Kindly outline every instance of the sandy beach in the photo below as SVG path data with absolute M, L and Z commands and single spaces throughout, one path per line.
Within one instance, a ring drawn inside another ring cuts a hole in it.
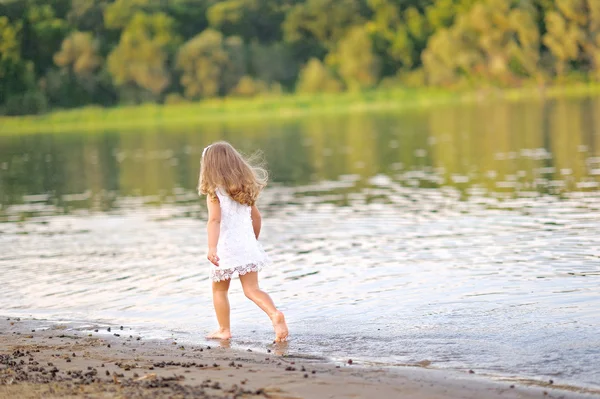
M 525 385 L 510 381 L 493 381 L 474 372 L 462 373 L 412 367 L 390 369 L 358 364 L 350 359 L 343 363 L 335 363 L 324 359 L 304 358 L 287 354 L 285 346 L 274 346 L 265 353 L 230 349 L 226 342 L 215 342 L 214 346 L 199 345 L 195 346 L 182 345 L 172 340 L 146 340 L 142 337 L 129 334 L 126 326 L 103 327 L 85 331 L 73 329 L 70 325 L 3 317 L 0 324 L 0 398 L 163 398 L 278 398 L 282 399 L 303 398 L 507 398 L 581 398 L 600 397 L 599 392 L 578 392 L 548 383 L 537 386 Z

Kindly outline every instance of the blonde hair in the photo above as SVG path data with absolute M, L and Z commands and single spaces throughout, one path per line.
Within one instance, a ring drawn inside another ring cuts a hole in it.
M 204 151 L 201 163 L 198 191 L 200 195 L 208 195 L 213 201 L 217 201 L 216 189 L 221 188 L 236 202 L 250 206 L 254 205 L 260 192 L 266 185 L 268 178 L 268 173 L 262 166 L 258 153 L 246 160 L 231 144 L 221 141 L 208 146 Z

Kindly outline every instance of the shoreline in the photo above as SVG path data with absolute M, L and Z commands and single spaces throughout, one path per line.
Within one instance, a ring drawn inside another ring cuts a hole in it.
M 337 363 L 324 359 L 287 354 L 285 345 L 272 345 L 266 354 L 248 349 L 231 349 L 227 343 L 215 341 L 215 345 L 181 345 L 173 339 L 147 340 L 142 336 L 130 334 L 127 326 L 97 327 L 78 329 L 67 323 L 56 324 L 50 321 L 9 317 L 0 317 L 0 398 L 47 398 L 74 397 L 85 394 L 89 397 L 147 397 L 250 398 L 338 398 L 409 397 L 418 399 L 433 398 L 535 398 L 544 397 L 567 398 L 600 398 L 600 390 L 543 384 L 535 386 L 530 383 L 503 379 L 492 380 L 475 373 L 462 373 L 424 367 L 388 367 L 351 362 Z
M 93 106 L 63 110 L 57 110 L 41 115 L 13 116 L 0 116 L 0 136 L 41 133 L 98 132 L 109 130 L 137 130 L 145 128 L 157 129 L 193 127 L 216 123 L 237 124 L 247 124 L 267 119 L 276 121 L 289 120 L 310 116 L 343 115 L 349 113 L 382 112 L 395 112 L 410 109 L 421 109 L 456 104 L 470 104 L 489 101 L 504 101 L 543 100 L 555 98 L 576 98 L 600 94 L 600 84 L 574 84 L 565 86 L 531 87 L 507 89 L 483 88 L 478 90 L 456 91 L 435 88 L 378 90 L 357 93 L 351 92 L 307 95 L 295 94 L 270 97 L 209 99 L 197 102 L 186 102 L 178 104 L 146 104 L 108 108 Z

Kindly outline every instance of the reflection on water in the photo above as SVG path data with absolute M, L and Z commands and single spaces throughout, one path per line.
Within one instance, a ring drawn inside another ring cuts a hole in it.
M 395 364 L 431 361 L 435 367 L 470 368 L 496 373 L 543 378 L 578 385 L 593 385 L 600 381 L 600 295 L 600 99 L 450 107 L 417 113 L 363 115 L 248 125 L 244 129 L 218 125 L 177 132 L 128 132 L 0 137 L 0 277 L 2 313 L 129 323 L 153 334 L 175 331 L 197 341 L 214 325 L 204 253 L 205 208 L 194 192 L 202 147 L 223 138 L 246 151 L 262 148 L 274 179 L 260 200 L 265 220 L 263 243 L 277 261 L 276 267 L 265 273 L 263 283 L 287 312 L 294 339 L 289 346 L 291 352 L 363 359 Z M 232 299 L 236 345 L 263 346 L 271 340 L 267 319 L 245 299 L 235 283 Z

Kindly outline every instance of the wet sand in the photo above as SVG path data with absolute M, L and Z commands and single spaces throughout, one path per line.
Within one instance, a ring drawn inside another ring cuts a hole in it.
M 229 349 L 226 343 L 215 342 L 214 346 L 199 345 L 195 346 L 182 345 L 171 340 L 146 340 L 142 337 L 130 335 L 127 327 L 113 326 L 109 332 L 106 327 L 83 331 L 73 329 L 67 325 L 2 317 L 0 321 L 0 398 L 206 398 L 277 398 L 281 399 L 304 398 L 478 398 L 583 398 L 600 397 L 600 392 L 581 393 L 555 386 L 549 382 L 544 386 L 527 386 L 508 381 L 491 381 L 475 373 L 462 373 L 422 368 L 381 368 L 364 366 L 348 359 L 343 365 L 324 360 L 296 357 L 286 354 L 285 346 L 273 346 L 269 354 Z M 49 329 L 40 329 L 51 324 Z

